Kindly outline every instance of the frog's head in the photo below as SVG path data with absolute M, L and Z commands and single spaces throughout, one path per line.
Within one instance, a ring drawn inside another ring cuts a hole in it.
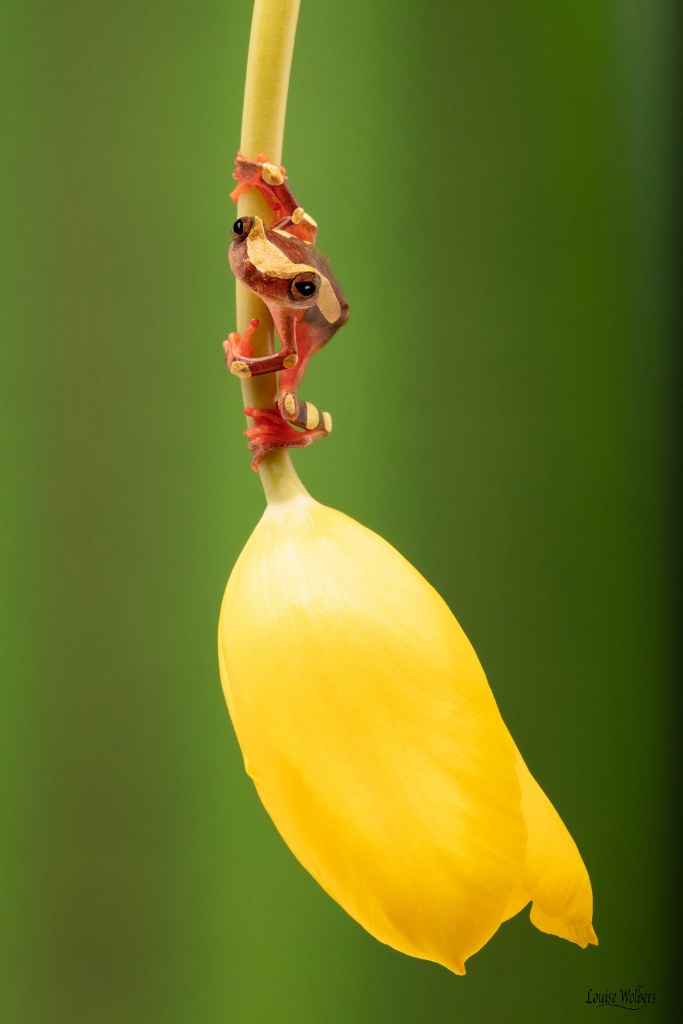
M 229 260 L 233 273 L 247 287 L 260 296 L 267 305 L 272 304 L 294 311 L 307 309 L 316 304 L 328 323 L 334 323 L 340 316 L 341 308 L 332 286 L 327 278 L 306 261 L 308 244 L 285 232 L 267 229 L 259 216 L 244 216 L 235 221 L 232 230 L 232 242 L 229 249 Z

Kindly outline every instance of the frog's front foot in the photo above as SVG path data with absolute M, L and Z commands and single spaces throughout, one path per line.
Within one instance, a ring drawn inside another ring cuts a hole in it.
M 259 320 L 254 318 L 241 336 L 236 332 L 231 332 L 228 337 L 223 343 L 223 347 L 225 355 L 225 362 L 230 372 L 239 377 L 251 377 L 249 363 L 253 357 L 253 348 L 251 342 L 251 337 L 259 325 Z
M 285 169 L 270 162 L 265 154 L 259 154 L 255 160 L 250 160 L 238 152 L 235 161 L 235 170 L 232 177 L 239 183 L 231 193 L 231 198 L 236 202 L 240 195 L 252 188 L 256 188 L 261 192 L 273 210 L 279 210 L 281 205 L 272 190 L 284 184 L 286 180 Z

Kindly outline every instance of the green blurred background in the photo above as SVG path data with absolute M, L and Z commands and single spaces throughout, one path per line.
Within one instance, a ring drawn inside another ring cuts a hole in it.
M 323 1024 L 584 1021 L 587 991 L 641 984 L 658 997 L 642 1018 L 669 1021 L 675 1007 L 671 774 L 674 750 L 672 339 L 674 3 L 462 0 L 450 5 L 302 0 L 283 158 L 296 193 L 322 226 L 319 237 L 351 302 L 351 323 L 311 365 L 303 394 L 335 414 L 335 435 L 293 458 L 310 492 L 384 535 L 421 570 L 449 602 L 476 647 L 512 734 L 575 837 L 592 876 L 599 947 L 584 951 L 534 930 L 524 913 L 504 926 L 460 977 L 377 944 L 305 874 L 277 835 L 244 772 L 219 685 L 215 637 L 220 598 L 231 568 L 264 506 L 257 476 L 249 470 L 238 386 L 223 367 L 221 341 L 234 326 L 234 290 L 227 263 L 232 156 L 238 145 L 250 2 L 4 1 L 3 256 L 2 717 L 2 1024 Z

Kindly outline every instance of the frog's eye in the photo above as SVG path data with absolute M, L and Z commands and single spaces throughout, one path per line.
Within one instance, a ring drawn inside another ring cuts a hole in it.
M 319 286 L 319 280 L 318 276 L 311 272 L 303 272 L 294 277 L 290 283 L 290 292 L 293 298 L 299 300 L 310 298 L 317 293 Z
M 248 235 L 250 231 L 254 221 L 253 217 L 246 217 L 244 218 L 240 218 L 233 223 L 232 234 L 233 240 L 237 242 L 244 241 Z

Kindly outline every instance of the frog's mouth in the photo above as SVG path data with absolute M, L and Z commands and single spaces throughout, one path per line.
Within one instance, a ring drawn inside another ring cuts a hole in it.
M 254 215 L 254 222 L 246 240 L 248 258 L 256 269 L 267 276 L 290 281 L 299 274 L 307 272 L 312 273 L 320 278 L 321 284 L 316 299 L 316 303 L 322 314 L 329 323 L 335 323 L 341 315 L 341 307 L 331 283 L 318 269 L 307 264 L 294 263 L 276 246 L 266 236 L 262 219 Z

